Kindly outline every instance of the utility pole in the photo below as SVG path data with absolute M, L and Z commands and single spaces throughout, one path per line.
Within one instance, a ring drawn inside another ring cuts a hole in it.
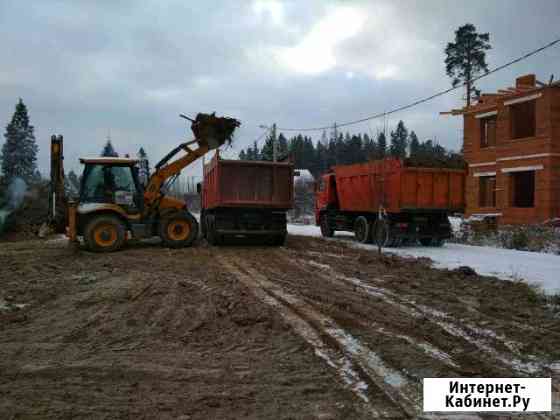
M 275 122 L 272 126 L 272 136 L 273 156 L 273 162 L 277 162 L 277 147 L 276 128 L 276 124 Z

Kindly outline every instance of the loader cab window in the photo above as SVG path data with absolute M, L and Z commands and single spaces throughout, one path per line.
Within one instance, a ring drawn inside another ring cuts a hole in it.
M 137 190 L 131 166 L 117 166 L 92 164 L 94 165 L 87 165 L 84 171 L 83 183 L 81 201 L 88 202 L 95 202 L 110 203 L 114 201 L 114 193 L 117 191 L 135 194 Z
M 124 191 L 133 193 L 136 192 L 136 188 L 132 172 L 132 168 L 129 166 L 113 166 L 106 168 L 110 171 L 109 178 L 113 185 L 113 191 Z
M 92 202 L 105 202 L 105 189 L 104 166 L 100 165 L 86 165 L 83 175 L 82 193 L 79 201 Z

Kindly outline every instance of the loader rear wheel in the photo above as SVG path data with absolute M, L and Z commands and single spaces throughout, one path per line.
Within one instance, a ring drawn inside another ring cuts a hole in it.
M 123 222 L 118 217 L 109 215 L 101 215 L 99 216 L 94 216 L 87 224 L 84 231 L 84 240 L 89 250 L 96 252 L 111 252 L 119 250 L 124 245 L 126 238 L 126 230 Z
M 159 233 L 164 245 L 173 248 L 178 248 L 190 246 L 196 239 L 198 235 L 198 223 L 194 217 L 187 211 L 181 211 L 172 213 L 163 217 L 160 223 Z
M 370 228 L 370 224 L 367 219 L 363 216 L 359 216 L 354 223 L 354 233 L 357 241 L 361 243 L 367 243 L 371 241 Z

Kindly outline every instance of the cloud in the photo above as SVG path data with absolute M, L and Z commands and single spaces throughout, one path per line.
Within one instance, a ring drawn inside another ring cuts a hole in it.
M 314 25 L 298 44 L 292 47 L 281 48 L 276 53 L 279 62 L 293 71 L 305 74 L 315 74 L 324 72 L 333 68 L 337 65 L 337 58 L 335 54 L 336 47 L 345 40 L 353 37 L 360 32 L 366 20 L 366 16 L 359 8 L 346 6 L 336 6 Z
M 101 0 L 93 2 L 59 0 L 55 2 L 7 0 L 0 2 L 0 49 L 4 52 L 0 75 L 0 121 L 7 125 L 19 96 L 28 106 L 40 148 L 39 164 L 43 174 L 48 174 L 50 134 L 60 133 L 65 136 L 66 167 L 80 170 L 77 157 L 99 154 L 110 128 L 116 151 L 133 154 L 143 145 L 153 164 L 191 133 L 178 113 L 214 112 L 235 117 L 242 121 L 232 153 L 236 153 L 260 135 L 259 125 L 276 123 L 281 127 L 306 127 L 345 122 L 393 108 L 451 86 L 443 67 L 443 49 L 459 25 L 472 21 L 480 31 L 490 31 L 493 48 L 487 57 L 491 68 L 556 37 L 560 3 L 556 0 L 529 1 L 473 0 L 467 4 L 437 0 L 432 1 L 292 0 L 222 1 L 202 2 L 175 0 L 166 1 Z M 438 112 L 461 105 L 461 91 L 388 118 L 387 123 L 390 129 L 401 119 L 422 138 L 437 137 L 444 146 L 460 148 L 461 119 L 440 117 Z M 492 90 L 513 84 L 515 76 L 534 71 L 543 80 L 556 71 L 559 55 L 558 49 L 553 49 L 479 82 L 480 88 Z M 384 124 L 378 120 L 347 128 L 359 132 L 375 131 Z M 538 31 L 517 30 L 538 27 Z M 199 172 L 197 164 L 189 172 Z M 309 133 L 319 139 L 321 133 Z

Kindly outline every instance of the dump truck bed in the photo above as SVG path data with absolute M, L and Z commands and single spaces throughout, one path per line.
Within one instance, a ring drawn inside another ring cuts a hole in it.
M 463 211 L 465 204 L 465 195 L 464 191 L 465 171 L 456 169 L 407 167 L 399 159 L 387 159 L 367 163 L 341 166 L 335 166 L 336 187 L 340 210 L 355 212 L 377 212 L 381 204 L 389 212 L 396 213 L 404 211 L 441 210 L 454 211 Z
M 286 210 L 293 207 L 293 164 L 289 162 L 278 162 L 231 160 L 221 159 L 217 153 L 204 168 L 203 195 L 202 209 L 228 208 L 253 208 Z

